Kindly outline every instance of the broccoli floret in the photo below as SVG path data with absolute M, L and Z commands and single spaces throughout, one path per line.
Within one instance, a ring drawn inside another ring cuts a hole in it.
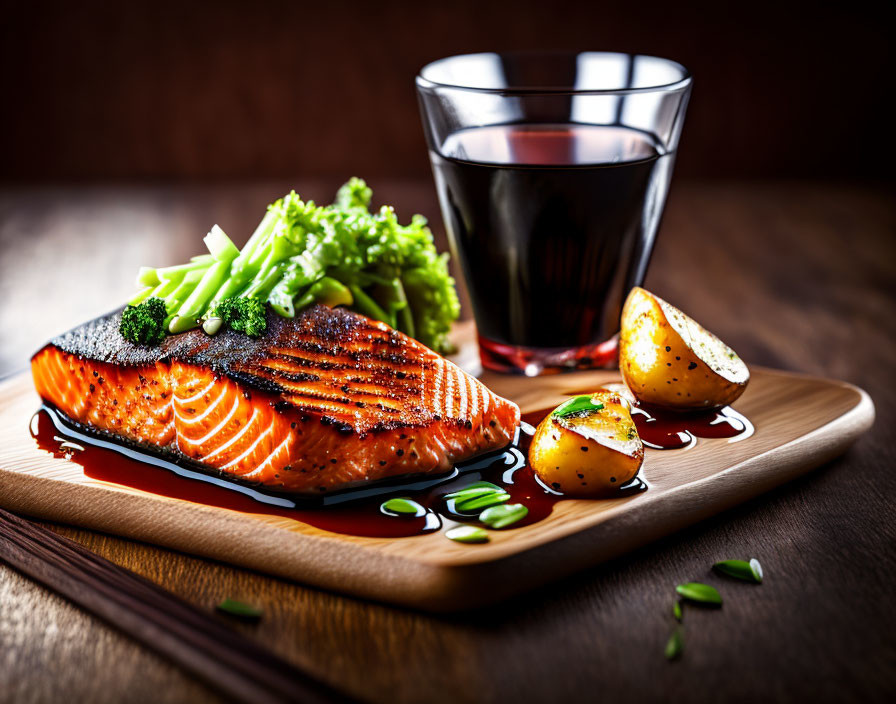
M 157 345 L 164 339 L 166 333 L 164 323 L 167 314 L 166 305 L 162 299 L 152 297 L 135 306 L 129 304 L 122 312 L 119 330 L 124 338 L 136 344 L 147 345 Z
M 372 191 L 363 179 L 353 177 L 338 190 L 334 205 L 341 209 L 359 208 L 368 209 L 372 198 Z
M 354 177 L 339 190 L 334 204 L 323 207 L 303 200 L 293 191 L 272 205 L 241 251 L 217 226 L 205 238 L 210 253 L 193 258 L 188 264 L 141 270 L 137 280 L 142 289 L 131 301 L 136 304 L 151 296 L 164 299 L 168 310 L 166 334 L 177 334 L 194 328 L 201 319 L 206 334 L 216 334 L 223 325 L 252 336 L 260 336 L 266 331 L 266 306 L 279 315 L 291 318 L 315 303 L 350 306 L 356 312 L 378 319 L 441 353 L 452 350 L 447 335 L 461 308 L 447 264 L 447 254 L 438 254 L 425 218 L 416 214 L 409 224 L 402 225 L 391 206 L 371 212 L 372 191 L 363 180 Z M 151 325 L 152 334 L 137 330 L 130 339 L 162 339 Z
M 257 298 L 247 297 L 224 299 L 213 311 L 212 316 L 221 318 L 224 324 L 236 331 L 244 333 L 252 337 L 258 337 L 266 331 L 266 308 L 264 303 Z

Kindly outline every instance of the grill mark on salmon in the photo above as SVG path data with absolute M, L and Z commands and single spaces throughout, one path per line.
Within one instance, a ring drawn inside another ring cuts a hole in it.
M 89 322 L 51 341 L 31 359 L 34 379 L 39 395 L 81 426 L 196 464 L 206 471 L 284 491 L 317 494 L 394 476 L 446 472 L 458 461 L 509 445 L 519 421 L 519 409 L 437 354 L 386 325 L 345 310 L 315 306 L 291 320 L 269 313 L 267 334 L 256 340 L 227 330 L 212 338 L 197 330 L 168 338 L 158 347 L 136 346 L 118 335 L 119 312 Z

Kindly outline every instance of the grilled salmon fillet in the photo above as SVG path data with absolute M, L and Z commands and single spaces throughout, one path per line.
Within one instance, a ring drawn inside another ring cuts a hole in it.
M 198 330 L 170 337 L 156 347 L 133 345 L 118 334 L 120 312 L 96 319 L 52 340 L 32 358 L 33 377 L 38 394 L 81 427 L 196 465 L 209 472 L 283 491 L 317 494 L 394 476 L 447 472 L 455 462 L 510 444 L 519 421 L 519 408 L 425 346 L 382 323 L 343 309 L 333 309 L 318 305 L 289 320 L 269 312 L 267 333 L 258 340 L 227 330 L 211 338 Z

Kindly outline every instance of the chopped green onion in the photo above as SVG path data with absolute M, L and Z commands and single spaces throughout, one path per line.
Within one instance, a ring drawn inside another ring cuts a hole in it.
M 743 560 L 726 560 L 715 563 L 713 567 L 717 572 L 745 581 L 757 583 L 762 583 L 763 579 L 763 572 L 760 564 L 757 559 L 752 559 L 748 562 Z
M 216 607 L 218 610 L 233 616 L 249 620 L 258 620 L 263 614 L 263 610 L 259 607 L 253 606 L 244 602 L 230 598 L 226 598 L 219 603 Z
M 504 491 L 500 486 L 484 481 L 479 481 L 464 488 L 447 494 L 442 497 L 445 500 L 456 500 L 476 496 L 480 496 L 486 493 L 497 491 Z
M 381 512 L 387 515 L 406 517 L 418 517 L 426 514 L 426 509 L 418 503 L 412 500 L 404 498 L 394 498 L 388 500 L 381 505 Z
M 601 410 L 605 406 L 601 403 L 595 403 L 590 395 L 580 395 L 569 399 L 555 409 L 551 415 L 558 418 L 563 418 L 580 413 L 589 413 Z
M 449 508 L 464 513 L 472 513 L 510 500 L 511 496 L 502 488 L 489 482 L 482 481 L 473 484 L 460 490 L 447 494 L 441 498 L 449 503 Z
M 504 504 L 488 508 L 480 514 L 479 520 L 483 523 L 494 529 L 503 529 L 525 518 L 528 514 L 528 509 L 523 505 L 518 503 L 516 504 Z
M 479 496 L 463 498 L 454 500 L 455 509 L 463 513 L 471 513 L 493 506 L 508 502 L 511 498 L 510 494 L 502 490 L 488 492 Z
M 754 578 L 758 580 L 759 584 L 763 581 L 764 575 L 762 567 L 758 560 L 753 557 L 749 562 Z
M 446 531 L 446 537 L 457 542 L 466 543 L 484 543 L 489 541 L 489 537 L 487 531 L 480 527 L 463 525 L 464 526 L 457 526 Z
M 700 583 L 693 582 L 676 586 L 676 592 L 685 599 L 697 603 L 714 606 L 722 606 L 722 598 L 718 591 L 714 587 Z
M 666 644 L 664 653 L 666 658 L 671 661 L 679 658 L 683 650 L 683 639 L 680 629 L 676 629 Z

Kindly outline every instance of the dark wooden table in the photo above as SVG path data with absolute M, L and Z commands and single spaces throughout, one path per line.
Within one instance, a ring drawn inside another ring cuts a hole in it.
M 675 183 L 647 285 L 690 312 L 738 350 L 748 362 L 844 379 L 868 389 L 878 408 L 876 427 L 843 458 L 790 485 L 614 562 L 484 612 L 437 617 L 351 599 L 111 536 L 60 526 L 50 527 L 207 609 L 226 596 L 256 600 L 266 609 L 261 624 L 236 626 L 350 694 L 371 702 L 668 701 L 886 701 L 896 694 L 896 472 L 894 457 L 896 341 L 896 214 L 891 187 L 790 183 Z M 237 240 L 244 239 L 268 202 L 292 184 L 0 190 L 0 374 L 25 367 L 29 353 L 50 335 L 114 305 L 128 294 L 138 265 L 172 263 L 196 252 L 207 228 L 216 221 Z M 0 564 L 0 702 L 113 701 L 217 702 L 217 695 L 167 662 Z M 683 580 L 715 579 L 707 573 L 714 560 L 731 557 L 759 557 L 766 570 L 764 585 L 725 583 L 726 603 L 720 612 L 691 610 L 686 614 L 684 658 L 667 663 L 662 650 L 672 628 L 673 586 Z M 419 210 L 439 223 L 431 184 L 379 183 L 378 199 L 397 204 L 400 215 Z M 299 183 L 302 192 L 324 201 L 338 183 Z

